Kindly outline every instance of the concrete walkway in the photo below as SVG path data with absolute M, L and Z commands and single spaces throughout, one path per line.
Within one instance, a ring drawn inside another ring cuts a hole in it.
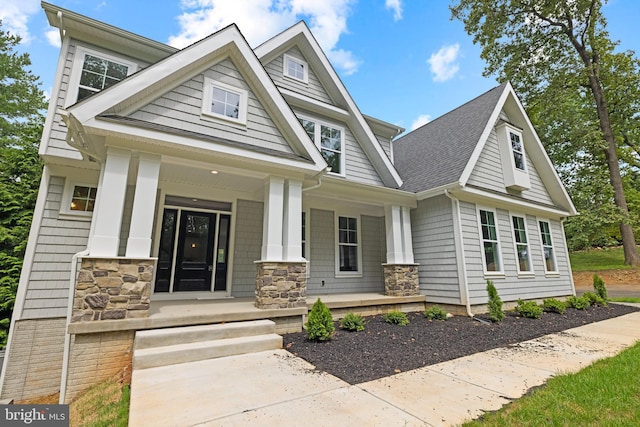
M 286 425 L 323 426 L 450 426 L 479 416 L 486 411 L 492 411 L 521 396 L 530 388 L 542 384 L 553 374 L 578 371 L 598 359 L 612 356 L 640 340 L 640 312 L 553 334 L 508 347 L 489 351 L 356 385 L 351 385 L 329 374 L 315 372 L 313 366 L 283 350 L 272 351 L 133 371 L 129 426 L 281 426 Z

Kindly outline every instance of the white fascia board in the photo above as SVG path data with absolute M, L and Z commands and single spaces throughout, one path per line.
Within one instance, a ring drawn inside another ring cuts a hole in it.
M 44 126 L 39 147 L 39 155 L 45 155 L 48 147 L 57 108 L 57 102 L 59 98 L 59 94 L 66 62 L 66 58 L 70 43 L 70 39 L 68 37 L 62 39 L 58 62 L 54 79 L 54 84 L 51 92 Z
M 309 110 L 311 112 L 317 112 L 323 116 L 329 117 L 335 119 L 345 121 L 348 119 L 349 115 L 348 111 L 330 104 L 310 98 L 302 94 L 283 88 L 281 88 L 280 91 L 284 97 L 291 105 Z
M 312 190 L 308 193 L 314 195 L 339 198 L 345 200 L 349 200 L 368 203 L 382 206 L 387 204 L 391 204 L 416 208 L 417 204 L 416 194 L 410 192 L 384 187 L 377 186 L 346 180 L 343 178 L 326 175 L 322 179 L 322 184 L 318 189 Z
M 393 124 L 389 123 L 377 118 L 365 114 L 361 114 L 370 127 L 375 133 L 388 138 L 391 140 L 404 132 L 406 129 Z

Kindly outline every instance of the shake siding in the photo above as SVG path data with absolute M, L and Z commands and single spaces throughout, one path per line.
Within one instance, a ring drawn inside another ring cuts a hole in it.
M 413 246 L 415 262 L 419 264 L 420 291 L 427 295 L 427 301 L 452 304 L 460 304 L 460 298 L 456 251 L 455 244 L 452 208 L 450 200 L 445 195 L 418 202 L 418 208 L 411 211 L 412 232 Z
M 324 210 L 312 209 L 310 213 L 310 276 L 307 282 L 307 291 L 309 295 L 332 293 L 365 292 L 384 292 L 384 282 L 382 265 L 385 261 L 386 250 L 384 224 L 384 217 L 360 216 L 361 237 L 362 241 L 358 249 L 362 251 L 362 277 L 346 278 L 336 278 L 335 267 L 335 217 L 334 212 Z
M 281 54 L 264 66 L 266 71 L 277 86 L 298 93 L 303 94 L 313 99 L 329 104 L 334 105 L 334 103 L 328 95 L 324 87 L 310 67 L 308 71 L 308 83 L 306 83 L 289 78 L 285 78 L 283 74 L 283 63 L 284 55 Z M 288 55 L 307 62 L 305 58 L 297 47 L 295 47 L 286 52 Z
M 233 266 L 233 276 L 232 295 L 235 297 L 255 297 L 256 275 L 256 268 L 255 261 L 261 260 L 261 252 L 263 221 L 263 203 L 254 201 L 238 200 L 236 207 L 235 217 L 236 221 L 235 228 L 235 240 Z
M 190 131 L 290 153 L 292 150 L 261 103 L 244 80 L 231 60 L 226 59 L 204 73 L 173 89 L 139 110 L 130 115 L 130 117 L 150 122 Z M 248 111 L 246 128 L 227 124 L 223 121 L 201 116 L 204 80 L 204 75 L 217 81 L 248 91 Z
M 66 316 L 66 310 L 68 299 L 71 262 L 73 254 L 86 249 L 90 225 L 89 221 L 63 218 L 59 217 L 60 205 L 65 182 L 62 177 L 51 177 L 42 221 L 39 228 L 34 258 L 27 288 L 22 319 L 29 319 Z

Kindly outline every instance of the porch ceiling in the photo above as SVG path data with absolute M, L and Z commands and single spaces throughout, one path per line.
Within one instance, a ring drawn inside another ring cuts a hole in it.
M 160 170 L 160 181 L 165 182 L 201 187 L 214 188 L 244 193 L 254 193 L 258 191 L 262 192 L 264 187 L 264 177 L 260 174 L 255 174 L 248 176 L 240 171 L 214 164 L 197 166 L 193 165 L 184 165 L 168 163 L 163 163 Z M 215 171 L 218 173 L 211 173 Z

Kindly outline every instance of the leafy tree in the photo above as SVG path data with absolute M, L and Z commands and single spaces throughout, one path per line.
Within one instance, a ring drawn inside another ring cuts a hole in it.
M 21 39 L 4 31 L 0 20 L 0 347 L 4 345 L 14 302 L 40 179 L 42 167 L 38 155 L 38 146 L 43 124 L 43 110 L 46 104 L 36 76 L 28 69 L 30 62 L 28 54 L 18 54 L 15 50 Z
M 630 168 L 637 167 L 640 159 L 640 65 L 632 52 L 615 52 L 616 43 L 612 42 L 606 29 L 606 21 L 601 11 L 602 0 L 458 0 L 451 8 L 452 16 L 463 21 L 466 30 L 482 48 L 482 58 L 486 60 L 485 75 L 497 74 L 501 80 L 509 79 L 521 97 L 548 148 L 551 157 L 558 163 L 565 166 L 565 182 L 570 185 L 576 180 L 587 180 L 585 171 L 596 169 L 607 171 L 607 179 L 615 208 L 609 212 L 617 221 L 625 255 L 625 264 L 640 265 L 640 261 L 628 206 L 623 178 Z

